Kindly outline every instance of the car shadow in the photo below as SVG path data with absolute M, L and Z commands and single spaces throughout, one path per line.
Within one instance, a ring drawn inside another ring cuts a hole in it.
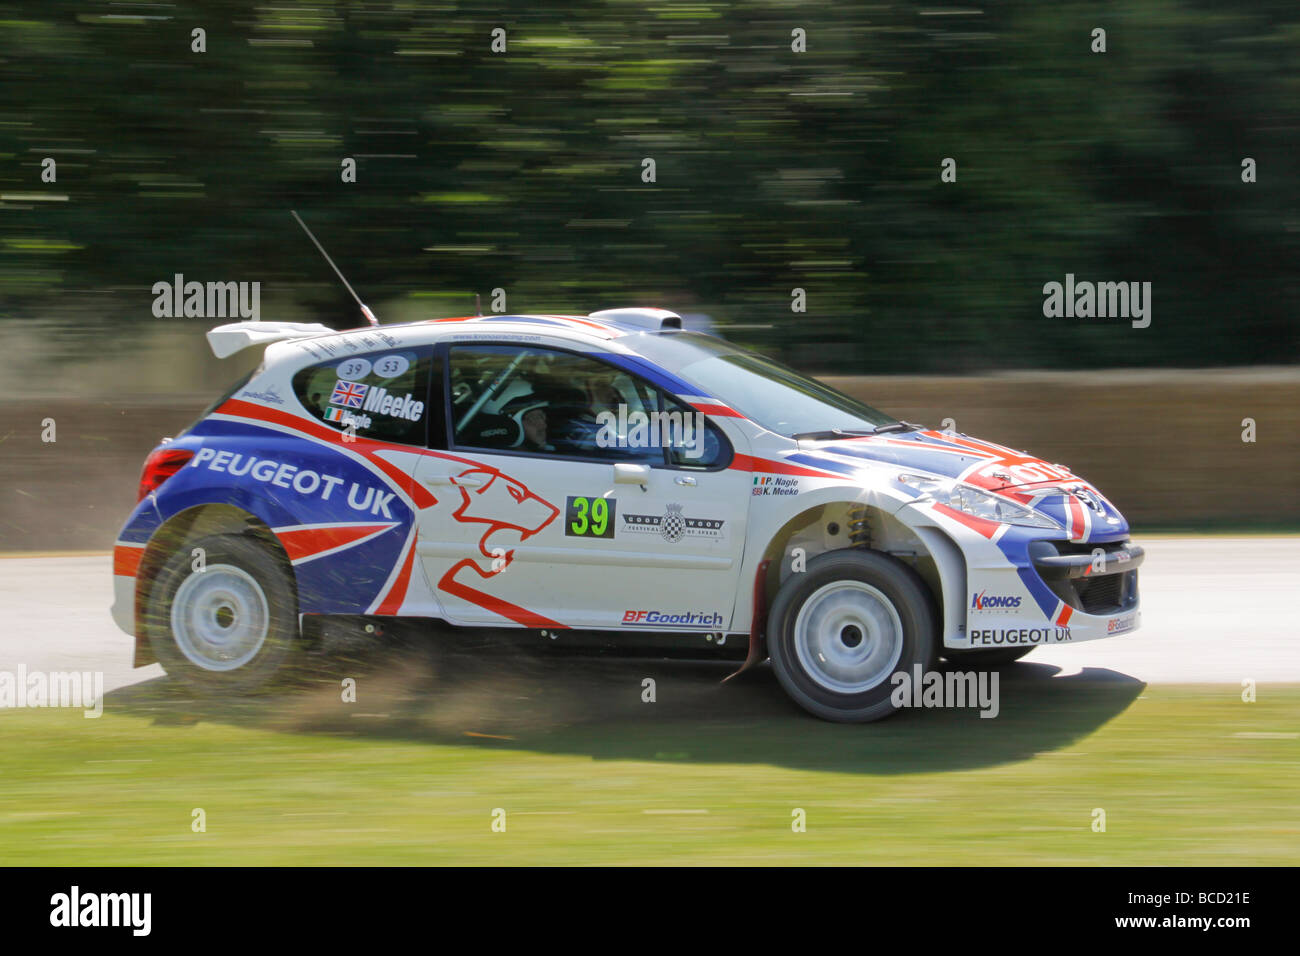
M 649 760 L 697 763 L 770 764 L 792 769 L 886 774 L 969 769 L 1021 760 L 1070 746 L 1124 711 L 1147 685 L 1112 670 L 1088 668 L 1064 677 L 1058 667 L 1024 661 L 998 668 L 998 713 L 982 719 L 977 708 L 909 709 L 886 721 L 864 725 L 834 724 L 809 716 L 786 697 L 768 664 L 721 683 L 735 663 L 605 656 L 595 657 L 524 648 L 473 635 L 435 640 L 407 641 L 388 647 L 343 649 L 314 657 L 302 679 L 290 688 L 247 698 L 196 697 L 179 683 L 163 677 L 106 694 L 106 709 L 174 725 L 213 722 L 267 730 L 586 756 L 598 760 Z M 347 680 L 355 681 L 355 701 L 344 701 Z

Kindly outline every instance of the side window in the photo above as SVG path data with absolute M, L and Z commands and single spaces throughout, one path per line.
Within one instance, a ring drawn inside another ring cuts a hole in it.
M 390 349 L 339 358 L 307 367 L 294 375 L 293 388 L 300 402 L 317 419 L 342 431 L 353 425 L 357 436 L 398 443 L 422 446 L 426 444 L 430 415 L 429 386 L 433 365 L 432 347 Z
M 678 468 L 707 470 L 722 468 L 730 464 L 733 456 L 730 442 L 716 425 L 707 419 L 705 415 L 690 408 L 671 396 L 664 396 L 668 433 L 673 439 L 666 445 L 668 465 Z
M 662 406 L 662 393 L 633 375 L 604 362 L 568 352 L 544 348 L 497 345 L 455 345 L 449 349 L 449 365 L 452 431 L 454 446 L 601 460 L 663 464 L 665 453 L 644 425 Z

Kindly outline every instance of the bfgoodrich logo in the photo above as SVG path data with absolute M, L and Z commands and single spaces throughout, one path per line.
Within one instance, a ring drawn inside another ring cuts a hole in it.
M 50 900 L 51 905 L 50 924 L 55 927 L 131 927 L 134 936 L 148 936 L 151 931 L 151 893 L 82 893 L 77 885 L 73 885 L 68 893 L 54 894 Z
M 622 622 L 623 626 L 642 627 L 665 626 L 713 629 L 720 627 L 723 621 L 721 614 L 714 612 L 665 612 L 654 610 L 626 610 Z
M 1064 286 L 1058 282 L 1047 282 L 1043 288 L 1044 297 L 1043 311 L 1044 317 L 1115 318 L 1131 318 L 1133 328 L 1147 328 L 1151 322 L 1151 282 L 1076 282 L 1073 273 L 1067 274 Z

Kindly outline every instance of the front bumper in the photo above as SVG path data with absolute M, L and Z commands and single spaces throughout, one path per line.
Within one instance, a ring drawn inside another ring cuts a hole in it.
M 1071 615 L 1066 624 L 1057 624 L 1047 621 L 1029 623 L 1023 618 L 996 617 L 990 620 L 971 620 L 967 630 L 967 642 L 946 642 L 946 646 L 977 649 L 986 648 L 1071 644 L 1111 637 L 1137 630 L 1141 622 L 1141 609 L 1135 609 L 1115 616 L 1102 616 L 1077 613 Z
M 981 648 L 1076 643 L 1120 635 L 1138 629 L 1141 620 L 1137 569 L 1145 559 L 1144 549 L 1128 542 L 1088 543 L 1039 539 L 1026 541 L 1011 567 L 970 567 L 965 643 L 948 642 L 950 646 Z
M 1144 561 L 1144 549 L 1128 543 L 1129 529 L 1121 514 L 1102 499 L 1100 512 L 1094 504 L 1080 503 L 1062 491 L 1057 500 L 1048 496 L 1034 502 L 1035 509 L 1051 517 L 1059 527 L 1054 530 L 1004 523 L 962 512 L 924 495 L 901 503 L 894 513 L 918 538 L 934 564 L 943 603 L 942 643 L 945 648 L 961 649 L 1077 643 L 1136 631 L 1141 622 L 1136 568 Z

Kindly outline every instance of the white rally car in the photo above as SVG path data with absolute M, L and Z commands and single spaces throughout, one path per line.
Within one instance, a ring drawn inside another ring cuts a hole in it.
M 152 451 L 144 467 L 139 499 L 114 549 L 115 620 L 136 639 L 136 665 L 154 662 L 203 689 L 250 690 L 294 662 L 319 616 L 426 618 L 461 626 L 526 628 L 553 636 L 566 630 L 675 635 L 685 644 L 748 642 L 747 667 L 769 657 L 783 687 L 804 708 L 824 718 L 858 722 L 891 714 L 892 674 L 930 667 L 937 657 L 988 664 L 1010 662 L 1038 645 L 1094 640 L 1134 630 L 1139 624 L 1137 573 L 1144 552 L 1129 542 L 1128 523 L 1101 493 L 1066 468 L 989 442 L 903 423 L 768 359 L 708 335 L 683 331 L 677 315 L 651 308 L 580 315 L 490 315 L 334 332 L 323 326 L 251 321 L 222 326 L 207 335 L 218 356 L 266 344 L 265 361 L 186 431 Z

